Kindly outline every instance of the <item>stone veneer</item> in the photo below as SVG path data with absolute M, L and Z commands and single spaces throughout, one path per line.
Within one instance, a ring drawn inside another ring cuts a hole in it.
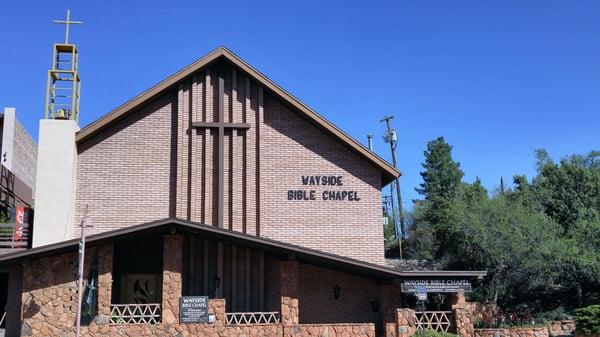
M 94 252 L 98 252 L 98 315 L 89 326 L 82 327 L 82 336 L 94 337 L 109 336 L 173 336 L 182 337 L 193 336 L 232 337 L 236 336 L 259 337 L 265 336 L 298 337 L 321 336 L 334 337 L 375 336 L 375 326 L 371 323 L 339 324 L 298 324 L 299 313 L 297 293 L 298 261 L 284 261 L 281 266 L 281 322 L 277 324 L 226 325 L 226 304 L 224 299 L 210 299 L 209 304 L 209 313 L 215 315 L 215 322 L 208 324 L 179 324 L 179 299 L 181 295 L 182 278 L 181 267 L 182 254 L 181 249 L 182 235 L 165 235 L 164 240 L 164 252 L 163 291 L 162 302 L 163 312 L 162 323 L 153 325 L 135 324 L 113 325 L 109 323 L 111 297 L 113 248 L 110 244 L 88 249 L 84 266 L 89 266 Z M 21 336 L 68 337 L 75 337 L 75 325 L 77 296 L 75 277 L 77 256 L 75 251 L 63 254 L 32 260 L 23 266 L 23 316 Z
M 539 327 L 537 328 L 518 328 L 496 329 L 474 329 L 474 337 L 547 337 L 549 336 L 547 327 Z
M 558 336 L 567 334 L 570 335 L 575 334 L 576 326 L 575 327 L 575 322 L 572 320 L 563 320 L 559 321 L 554 321 L 550 322 L 549 327 L 549 334 L 552 336 Z
M 402 308 L 404 309 L 397 309 L 395 313 L 395 323 L 385 323 L 385 333 L 386 337 L 409 337 L 415 334 L 417 329 L 416 326 L 416 318 L 415 311 L 412 309 Z

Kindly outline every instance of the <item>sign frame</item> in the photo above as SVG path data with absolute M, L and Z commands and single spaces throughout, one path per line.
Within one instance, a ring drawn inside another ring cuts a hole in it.
M 179 303 L 179 323 L 198 323 L 203 324 L 210 323 L 210 316 L 208 311 L 209 303 L 209 296 L 181 296 Z

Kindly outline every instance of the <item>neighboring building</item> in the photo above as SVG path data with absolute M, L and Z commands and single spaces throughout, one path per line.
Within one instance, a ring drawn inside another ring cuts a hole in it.
M 28 222 L 31 218 L 33 202 L 33 192 L 35 181 L 37 146 L 35 142 L 16 117 L 16 109 L 6 107 L 0 115 L 0 161 L 0 254 L 31 247 L 31 239 L 28 223 L 22 223 L 15 227 L 15 222 L 18 215 L 20 221 Z
M 33 190 L 35 185 L 36 169 L 37 145 L 31 136 L 16 117 L 16 109 L 6 107 L 0 117 L 0 128 L 2 143 L 0 146 L 1 158 L 0 160 L 2 165 L 10 170 L 26 186 Z
M 413 296 L 401 294 L 401 281 L 408 293 L 423 280 L 438 285 L 438 292 L 455 292 L 470 288 L 471 281 L 485 272 L 405 271 L 385 267 L 381 213 L 381 189 L 401 173 L 225 48 L 219 48 L 79 131 L 75 118 L 43 120 L 40 125 L 40 147 L 36 194 L 36 214 L 33 249 L 0 257 L 0 264 L 10 275 L 9 292 L 22 293 L 9 311 L 10 335 L 61 336 L 72 332 L 76 306 L 75 278 L 77 239 L 86 208 L 92 225 L 88 242 L 84 276 L 88 279 L 85 336 L 155 335 L 172 336 L 200 335 L 303 336 L 332 328 L 330 337 L 383 334 L 386 327 L 399 325 L 394 310 L 415 301 Z M 186 308 L 181 299 L 192 300 L 191 296 L 209 296 L 208 308 L 216 321 L 200 323 L 203 308 Z M 61 116 L 77 114 L 62 111 Z

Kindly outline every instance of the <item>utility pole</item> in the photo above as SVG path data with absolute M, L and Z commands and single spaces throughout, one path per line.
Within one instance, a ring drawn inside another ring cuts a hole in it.
M 395 117 L 391 116 L 386 116 L 379 121 L 386 123 L 387 130 L 384 136 L 385 142 L 390 144 L 390 147 L 392 156 L 393 166 L 397 169 L 396 149 L 397 145 L 397 136 L 396 132 L 391 125 L 391 120 Z M 402 251 L 402 246 L 401 241 L 404 235 L 404 217 L 402 205 L 402 200 L 400 186 L 398 177 L 395 181 L 399 214 L 400 218 L 400 227 L 397 239 L 398 239 L 399 247 L 400 258 L 402 259 L 403 256 Z M 392 207 L 393 209 L 393 202 Z
M 91 221 L 88 215 L 88 207 L 86 204 L 85 213 L 81 223 L 81 234 L 79 244 L 79 250 L 78 277 L 78 299 L 77 303 L 76 324 L 76 337 L 80 337 L 81 314 L 81 310 L 83 295 L 83 273 L 84 269 L 85 249 L 85 231 L 86 227 L 92 227 Z

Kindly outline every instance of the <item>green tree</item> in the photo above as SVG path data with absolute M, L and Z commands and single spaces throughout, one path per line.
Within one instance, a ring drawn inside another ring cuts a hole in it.
M 600 168 L 599 151 L 592 151 L 587 156 L 574 155 L 564 159 L 558 164 L 553 162 L 540 150 L 538 154 L 538 174 L 534 181 L 535 191 L 545 212 L 562 226 L 566 235 L 577 220 L 592 210 L 600 213 Z
M 425 161 L 422 165 L 424 169 L 421 173 L 423 180 L 421 187 L 415 190 L 425 197 L 425 201 L 421 204 L 423 208 L 418 213 L 417 222 L 423 225 L 428 224 L 431 228 L 435 241 L 435 246 L 436 256 L 439 258 L 444 251 L 439 247 L 450 240 L 450 228 L 454 222 L 453 215 L 449 210 L 461 187 L 461 180 L 464 174 L 460 168 L 460 164 L 452 159 L 451 153 L 452 147 L 445 141 L 442 136 L 432 141 L 428 142 L 426 151 L 424 151 Z

